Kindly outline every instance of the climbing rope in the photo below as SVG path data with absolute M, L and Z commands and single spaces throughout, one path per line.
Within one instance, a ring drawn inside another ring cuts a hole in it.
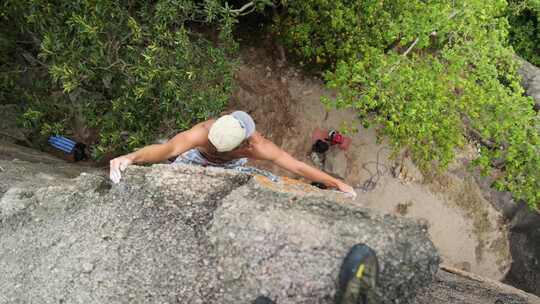
M 380 162 L 380 154 L 382 150 L 389 149 L 390 151 L 390 147 L 384 146 L 380 148 L 377 152 L 376 161 L 372 161 L 366 162 L 362 165 L 362 169 L 366 171 L 370 174 L 370 177 L 366 180 L 360 185 L 355 188 L 361 190 L 362 192 L 366 192 L 373 191 L 376 187 L 381 177 L 386 174 L 390 171 L 388 167 Z M 372 172 L 367 166 L 375 164 L 375 172 Z

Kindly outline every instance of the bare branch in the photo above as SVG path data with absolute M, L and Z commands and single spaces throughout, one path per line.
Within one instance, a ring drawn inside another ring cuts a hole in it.
M 414 47 L 418 42 L 419 40 L 419 38 L 417 37 L 407 50 L 402 54 L 405 58 L 408 54 Z
M 244 5 L 240 8 L 239 9 L 231 10 L 230 13 L 237 14 L 243 14 L 245 11 L 254 6 L 254 1 L 251 1 Z

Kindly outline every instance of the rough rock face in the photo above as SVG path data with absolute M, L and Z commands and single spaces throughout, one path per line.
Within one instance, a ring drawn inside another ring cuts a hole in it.
M 151 167 L 129 167 L 121 184 L 111 185 L 105 176 L 84 173 L 72 180 L 64 175 L 25 182 L 12 177 L 0 194 L 0 303 L 250 303 L 257 295 L 264 294 L 283 303 L 332 303 L 341 260 L 353 243 L 364 242 L 377 250 L 381 265 L 380 292 L 384 303 L 404 303 L 418 289 L 431 281 L 438 266 L 439 258 L 423 227 L 411 220 L 378 215 L 333 199 L 314 189 L 313 193 L 302 195 L 268 188 L 246 175 L 215 168 L 158 165 Z M 7 172 L 40 170 L 31 163 L 0 160 L 0 180 L 7 180 Z
M 532 211 L 523 203 L 513 217 L 510 223 L 511 232 L 510 237 L 511 247 L 513 259 L 512 267 L 504 281 L 520 288 L 526 291 L 540 295 L 540 213 Z
M 277 193 L 254 183 L 238 189 L 223 201 L 223 205 L 218 210 L 209 232 L 212 242 L 221 256 L 218 260 L 218 269 L 228 269 L 224 275 L 225 289 L 224 299 L 226 303 L 248 303 L 259 293 L 278 299 L 278 303 L 331 303 L 339 265 L 349 248 L 357 242 L 366 243 L 376 250 L 382 265 L 380 293 L 384 295 L 388 301 L 397 299 L 404 300 L 409 297 L 415 286 L 425 285 L 438 261 L 432 244 L 426 238 L 425 230 L 412 222 L 374 215 L 366 210 L 348 207 L 322 197 L 305 197 Z
M 490 180 L 476 175 L 475 177 L 480 186 L 486 199 L 492 203 L 494 207 L 501 211 L 509 225 L 509 238 L 512 261 L 511 267 L 503 281 L 506 283 L 524 290 L 528 292 L 540 295 L 540 213 L 529 209 L 527 205 L 523 202 L 518 203 L 513 200 L 511 193 L 498 191 L 490 187 Z
M 520 69 L 519 68 L 519 73 L 522 78 L 522 84 L 528 96 L 530 96 L 534 99 L 535 103 L 535 110 L 540 112 L 540 68 L 537 67 L 526 61 L 527 60 L 520 59 L 522 65 Z

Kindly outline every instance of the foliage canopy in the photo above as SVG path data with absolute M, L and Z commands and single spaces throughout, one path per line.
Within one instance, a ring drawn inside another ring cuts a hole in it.
M 540 66 L 540 0 L 510 0 L 508 4 L 507 14 L 510 25 L 510 42 L 514 47 L 517 53 L 535 65 Z
M 95 0 L 55 1 L 35 0 L 9 1 L 2 3 L 2 23 L 12 25 L 1 31 L 2 59 L 18 58 L 21 51 L 25 60 L 6 60 L 2 67 L 2 91 L 9 92 L 0 96 L 4 102 L 18 100 L 27 108 L 24 118 L 25 125 L 47 135 L 75 130 L 79 132 L 75 137 L 84 137 L 84 132 L 99 134 L 94 157 L 98 158 L 107 153 L 127 151 L 148 143 L 160 136 L 188 128 L 195 122 L 217 115 L 227 103 L 232 86 L 232 68 L 235 62 L 234 56 L 237 46 L 232 37 L 232 29 L 238 15 L 244 12 L 215 0 L 200 2 L 180 0 L 140 1 L 113 1 Z M 21 88 L 18 78 L 26 78 L 27 88 Z M 29 61 L 32 74 L 23 70 Z M 256 8 L 253 2 L 247 9 Z
M 340 92 L 336 99 L 324 101 L 330 105 L 354 109 L 366 123 L 375 123 L 382 126 L 382 133 L 390 138 L 395 150 L 406 148 L 417 162 L 426 170 L 436 167 L 444 169 L 454 159 L 456 150 L 471 139 L 478 143 L 479 154 L 475 161 L 485 173 L 495 176 L 497 188 L 511 191 L 518 199 L 524 199 L 534 206 L 540 203 L 540 124 L 530 98 L 525 97 L 516 72 L 518 66 L 511 47 L 507 43 L 509 26 L 505 14 L 508 8 L 505 1 L 458 0 L 450 1 L 440 0 L 338 1 L 316 0 L 312 1 L 283 1 L 288 13 L 277 20 L 284 42 L 304 60 L 323 69 L 328 86 Z

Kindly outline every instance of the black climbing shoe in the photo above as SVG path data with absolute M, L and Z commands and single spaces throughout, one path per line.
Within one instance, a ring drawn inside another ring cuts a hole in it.
M 377 258 L 375 253 L 369 246 L 362 244 L 358 244 L 353 246 L 342 263 L 339 276 L 339 283 L 336 300 L 336 304 L 378 304 L 376 292 L 376 285 L 379 268 Z
M 254 304 L 277 304 L 269 298 L 264 296 L 259 296 L 251 303 Z

